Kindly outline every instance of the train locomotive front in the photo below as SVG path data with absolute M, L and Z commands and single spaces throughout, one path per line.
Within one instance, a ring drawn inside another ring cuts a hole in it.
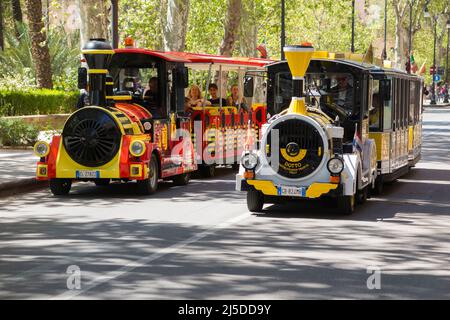
M 281 199 L 290 199 L 297 198 L 312 199 L 327 196 L 337 199 L 341 211 L 348 214 L 353 212 L 357 194 L 375 181 L 376 173 L 375 145 L 368 141 L 369 148 L 366 152 L 367 159 L 375 159 L 375 161 L 364 161 L 359 151 L 343 152 L 344 129 L 340 124 L 338 119 L 332 119 L 319 109 L 307 107 L 303 94 L 303 79 L 313 53 L 312 45 L 304 44 L 299 46 L 290 46 L 285 48 L 287 61 L 293 77 L 293 95 L 289 108 L 271 118 L 262 128 L 262 137 L 256 150 L 248 150 L 243 155 L 240 170 L 236 177 L 236 190 L 241 191 L 247 191 L 247 204 L 249 211 L 258 212 L 262 210 L 264 203 L 277 202 Z M 367 165 L 370 177 L 365 181 L 361 180 L 362 172 Z
M 139 192 L 143 194 L 150 194 L 156 191 L 159 177 L 161 179 L 159 149 L 161 144 L 151 138 L 155 133 L 153 126 L 152 115 L 147 109 L 137 104 L 122 102 L 114 102 L 112 98 L 112 82 L 107 76 L 109 63 L 114 52 L 110 45 L 102 39 L 92 39 L 82 50 L 84 56 L 89 67 L 89 105 L 79 109 L 69 116 L 60 135 L 53 136 L 50 143 L 42 141 L 37 142 L 34 149 L 36 155 L 40 157 L 37 167 L 37 180 L 48 180 L 52 193 L 56 195 L 69 194 L 73 181 L 93 181 L 97 185 L 104 185 L 109 184 L 111 180 L 122 181 L 136 180 Z M 192 157 L 185 162 L 183 160 L 177 174 L 195 170 L 194 158 Z

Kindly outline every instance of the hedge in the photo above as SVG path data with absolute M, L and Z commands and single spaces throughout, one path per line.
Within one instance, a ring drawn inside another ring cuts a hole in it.
M 37 141 L 39 133 L 39 129 L 32 125 L 26 123 L 21 120 L 17 120 L 5 119 L 0 118 L 0 146 L 32 146 Z
M 0 89 L 0 116 L 15 116 L 26 115 L 49 114 L 69 113 L 76 109 L 76 104 L 79 96 L 79 92 L 69 92 L 45 89 L 36 89 L 20 91 L 5 90 Z

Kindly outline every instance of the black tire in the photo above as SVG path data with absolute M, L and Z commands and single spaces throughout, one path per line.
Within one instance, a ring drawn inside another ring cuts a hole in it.
M 157 158 L 155 154 L 152 154 L 149 164 L 149 176 L 147 179 L 143 180 L 138 180 L 137 182 L 139 193 L 143 195 L 149 195 L 155 193 L 158 187 L 159 173 L 159 169 L 158 162 Z
M 69 194 L 70 190 L 71 190 L 72 180 L 68 179 L 50 179 L 49 183 L 50 189 L 53 194 L 57 196 L 65 195 Z
M 252 212 L 261 212 L 264 204 L 264 195 L 259 191 L 253 190 L 249 190 L 247 193 L 247 206 L 249 211 Z
M 381 178 L 377 178 L 375 181 L 375 185 L 372 190 L 375 195 L 378 195 L 382 194 L 383 190 L 383 182 Z
M 344 215 L 350 215 L 354 213 L 355 209 L 355 196 L 340 196 L 338 199 L 338 208 L 340 213 Z
M 183 173 L 185 174 L 178 175 L 173 177 L 173 181 L 174 185 L 179 186 L 183 186 L 188 184 L 190 179 L 190 173 Z
M 356 201 L 358 204 L 362 204 L 366 202 L 368 195 L 368 186 L 367 186 L 360 190 L 357 190 L 356 197 Z
M 98 179 L 94 181 L 95 185 L 98 186 L 107 186 L 109 185 L 111 180 L 109 179 Z
M 200 168 L 201 175 L 206 178 L 214 177 L 215 176 L 215 172 L 216 170 L 215 165 L 201 165 Z

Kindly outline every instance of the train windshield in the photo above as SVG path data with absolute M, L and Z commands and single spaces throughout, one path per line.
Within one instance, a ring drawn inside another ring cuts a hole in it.
M 348 73 L 308 73 L 305 78 L 305 92 L 307 103 L 320 109 L 334 119 L 337 115 L 341 119 L 345 119 L 352 115 L 354 108 L 354 95 L 353 76 Z

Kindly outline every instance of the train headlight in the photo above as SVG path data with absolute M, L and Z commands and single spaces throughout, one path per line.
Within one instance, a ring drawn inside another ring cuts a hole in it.
M 245 169 L 250 170 L 254 170 L 258 163 L 258 157 L 253 153 L 246 153 L 242 158 L 241 162 Z
M 35 155 L 42 158 L 43 157 L 45 157 L 49 154 L 50 150 L 50 145 L 46 142 L 42 141 L 38 141 L 34 146 L 34 151 Z
M 134 157 L 138 157 L 142 156 L 145 152 L 146 151 L 146 147 L 144 142 L 139 140 L 134 140 L 130 145 L 129 151 Z
M 327 166 L 328 169 L 331 174 L 339 174 L 343 171 L 344 167 L 344 163 L 342 159 L 337 157 L 334 157 L 328 161 Z

